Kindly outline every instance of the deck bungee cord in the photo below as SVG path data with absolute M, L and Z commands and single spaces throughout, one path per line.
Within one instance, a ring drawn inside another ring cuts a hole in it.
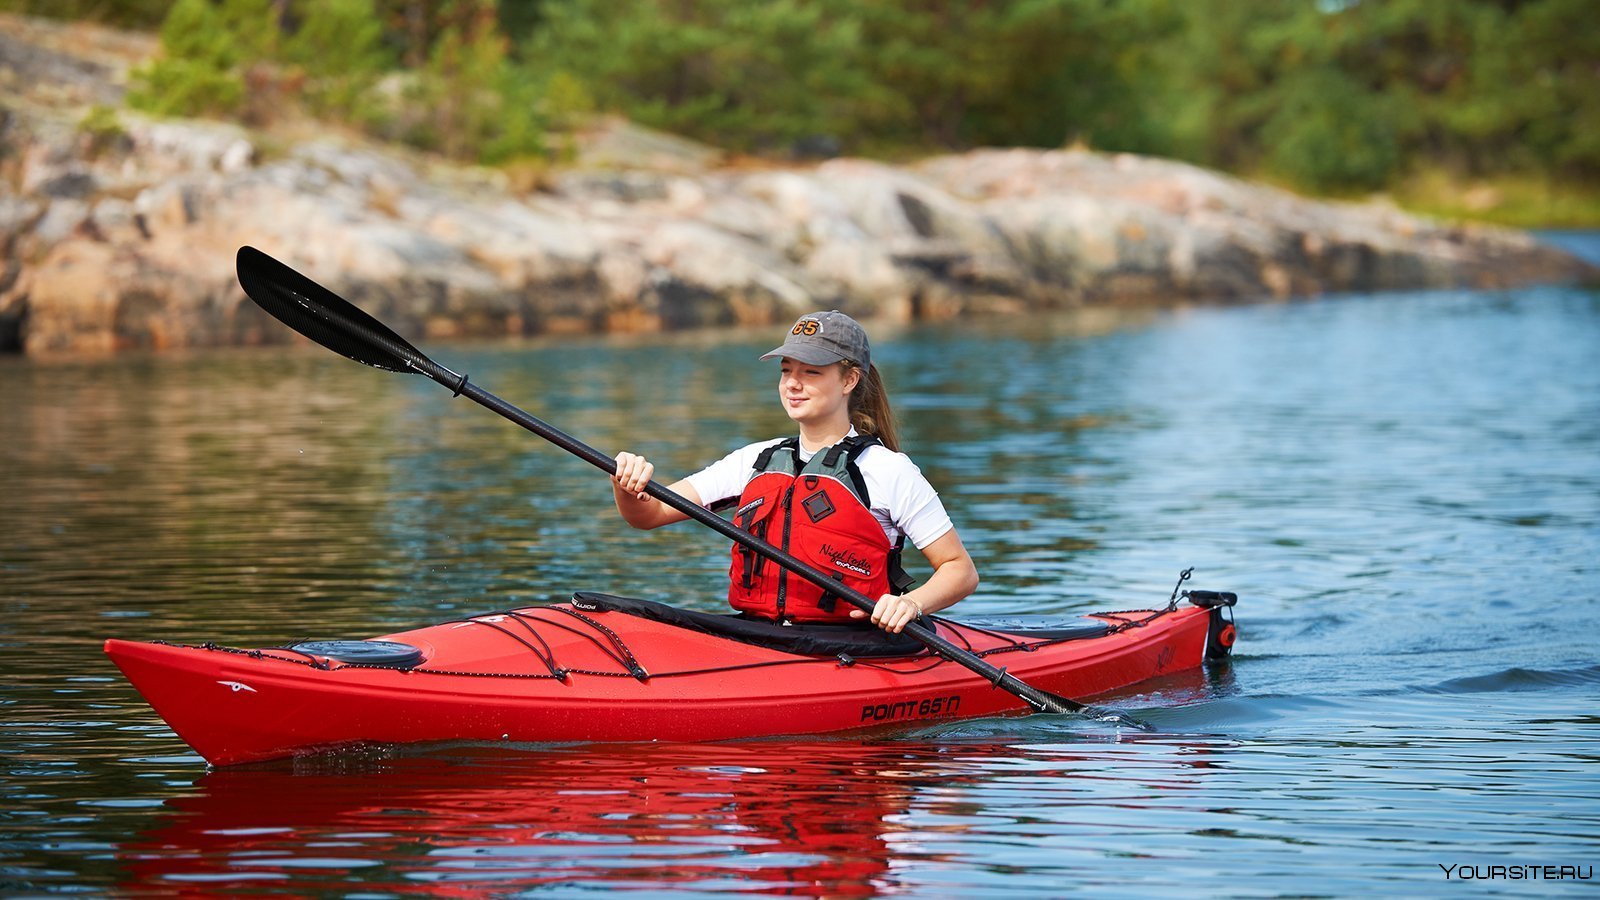
M 436 628 L 482 627 L 498 633 L 525 650 L 546 672 L 477 671 L 431 667 L 418 647 L 392 640 L 303 640 L 271 648 L 243 649 L 208 642 L 192 645 L 162 641 L 151 642 L 164 646 L 243 655 L 252 659 L 271 659 L 329 672 L 345 669 L 384 669 L 419 675 L 483 678 L 547 679 L 566 683 L 572 675 L 633 678 L 637 681 L 798 665 L 859 666 L 912 674 L 950 662 L 924 648 L 908 655 L 860 657 L 842 649 L 830 655 L 795 655 L 791 658 L 753 663 L 649 670 L 623 637 L 595 618 L 569 606 L 551 605 L 500 610 L 437 623 Z M 1122 610 L 1085 613 L 1076 633 L 1062 634 L 1060 626 L 1037 626 L 1039 637 L 938 616 L 925 617 L 961 648 L 981 658 L 1019 652 L 1034 652 L 1050 646 L 1108 636 L 1147 625 L 1176 611 L 1176 606 L 1156 610 Z M 537 626 L 545 626 L 578 637 L 617 664 L 614 671 L 562 665 L 552 644 Z M 565 616 L 588 627 L 580 628 L 559 619 L 544 618 L 541 613 Z M 983 636 L 998 644 L 980 649 L 972 637 Z M 371 661 L 381 656 L 375 646 L 390 655 L 389 661 Z M 524 634 L 505 626 L 509 622 L 519 626 Z

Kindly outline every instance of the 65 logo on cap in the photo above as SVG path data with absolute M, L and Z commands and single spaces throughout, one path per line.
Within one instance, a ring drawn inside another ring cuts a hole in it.
M 870 349 L 868 339 L 860 324 L 843 312 L 834 310 L 807 313 L 796 320 L 782 346 L 764 354 L 761 358 L 789 357 L 808 365 L 828 365 L 842 361 L 848 361 L 867 371 L 871 366 Z

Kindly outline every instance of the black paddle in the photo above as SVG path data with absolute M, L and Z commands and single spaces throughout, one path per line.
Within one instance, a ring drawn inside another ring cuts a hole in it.
M 237 275 L 244 290 L 260 307 L 296 331 L 327 348 L 363 364 L 390 371 L 419 373 L 495 412 L 608 473 L 615 474 L 615 460 L 467 381 L 466 377 L 437 364 L 383 324 L 339 296 L 264 253 L 248 246 L 238 249 Z M 1115 711 L 1092 707 L 1033 687 L 945 639 L 917 620 L 907 625 L 905 631 L 937 655 L 972 670 L 996 686 L 1024 699 L 1035 711 L 1083 714 L 1146 730 L 1150 727 Z M 874 608 L 876 600 L 837 582 L 786 551 L 749 534 L 718 515 L 651 480 L 645 493 L 867 612 Z

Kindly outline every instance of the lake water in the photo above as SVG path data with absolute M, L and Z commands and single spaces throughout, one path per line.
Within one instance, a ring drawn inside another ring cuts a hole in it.
M 1593 893 L 1600 832 L 1600 292 L 1573 288 L 1336 297 L 1274 305 L 1065 316 L 878 329 L 875 355 L 891 383 L 909 450 L 940 489 L 985 577 L 970 613 L 1073 612 L 1164 603 L 1181 568 L 1196 567 L 1193 586 L 1238 592 L 1241 639 L 1233 664 L 1113 697 L 1158 728 L 1143 735 L 1069 717 L 988 720 L 933 727 L 875 740 L 785 740 L 728 744 L 379 750 L 212 772 L 147 708 L 99 651 L 106 637 L 265 645 L 306 637 L 356 637 L 598 589 L 716 610 L 726 557 L 723 540 L 689 523 L 645 536 L 620 525 L 602 474 L 424 379 L 376 372 L 310 347 L 47 363 L 0 359 L 0 877 L 5 894 L 587 895 L 610 889 L 679 896 L 1423 895 Z M 675 475 L 786 424 L 772 399 L 771 333 L 429 348 L 443 364 L 603 450 L 639 449 Z

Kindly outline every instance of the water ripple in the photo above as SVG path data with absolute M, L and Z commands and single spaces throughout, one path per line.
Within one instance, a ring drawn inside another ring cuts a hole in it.
M 1155 725 L 1148 735 L 1065 715 L 941 724 L 875 740 L 758 741 L 699 746 L 370 748 L 240 771 L 210 772 L 128 687 L 98 649 L 107 637 L 268 644 L 304 637 L 356 637 L 599 589 L 717 610 L 728 560 L 725 542 L 693 528 L 638 534 L 617 525 L 602 474 L 420 380 L 384 375 L 307 348 L 42 363 L 0 359 L 0 463 L 9 493 L 0 513 L 0 892 L 210 896 L 637 891 L 675 895 L 1142 896 L 1198 891 L 1242 895 L 1429 895 L 1451 889 L 1439 865 L 1592 863 L 1600 826 L 1600 596 L 1600 302 L 1592 291 L 1543 290 L 1350 297 L 1266 307 L 1077 315 L 887 330 L 875 350 L 904 419 L 904 441 L 951 509 L 985 576 L 974 614 L 1075 613 L 1165 603 L 1180 569 L 1196 566 L 1194 586 L 1239 592 L 1240 641 L 1233 664 L 1099 698 Z M 771 343 L 757 334 L 441 348 L 441 358 L 604 451 L 640 449 L 673 477 L 749 439 L 788 427 L 754 358 Z

